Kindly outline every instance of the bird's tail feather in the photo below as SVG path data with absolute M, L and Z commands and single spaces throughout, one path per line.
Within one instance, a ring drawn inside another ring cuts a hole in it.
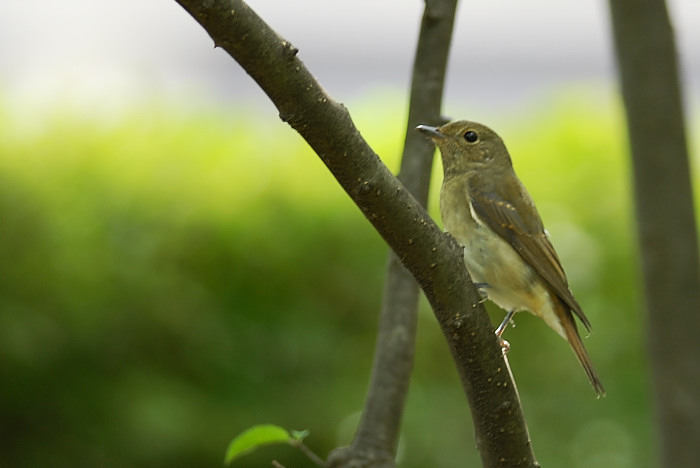
M 562 325 L 565 331 L 567 340 L 589 379 L 590 382 L 599 397 L 605 395 L 605 390 L 586 350 L 579 334 L 572 314 L 570 312 L 562 318 Z M 562 307 L 568 307 L 564 305 Z
M 599 397 L 605 395 L 605 391 L 599 377 L 585 348 L 577 328 L 576 322 L 569 305 L 552 292 L 552 307 L 561 327 L 564 337 L 568 342 L 587 375 L 590 382 Z

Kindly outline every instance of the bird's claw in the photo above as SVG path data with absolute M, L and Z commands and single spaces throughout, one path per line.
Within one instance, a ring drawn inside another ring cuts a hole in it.
M 497 335 L 498 337 L 499 344 L 501 348 L 503 355 L 505 355 L 509 352 L 510 348 L 510 344 L 508 341 Z
M 474 283 L 474 285 L 477 289 L 477 293 L 478 292 L 481 299 L 480 302 L 481 303 L 485 302 L 488 298 L 488 294 L 486 290 L 489 286 L 488 283 Z

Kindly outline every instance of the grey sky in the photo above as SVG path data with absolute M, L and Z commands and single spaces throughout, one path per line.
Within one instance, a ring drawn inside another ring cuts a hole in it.
M 44 103 L 64 99 L 97 106 L 128 102 L 150 96 L 168 99 L 176 96 L 209 103 L 222 103 L 234 106 L 243 102 L 267 109 L 272 108 L 250 78 L 222 50 L 215 50 L 209 37 L 174 0 L 35 0 L 3 0 L 0 4 L 0 91 L 15 103 Z M 606 1 L 599 0 L 461 1 L 446 89 L 448 102 L 498 106 L 534 99 L 544 90 L 591 83 L 612 84 L 614 70 Z M 408 87 L 412 56 L 422 8 L 421 0 L 297 0 L 290 2 L 275 0 L 249 0 L 249 4 L 282 35 L 300 49 L 300 56 L 334 97 L 344 102 L 378 89 L 393 87 L 400 92 Z M 669 0 L 676 28 L 688 98 L 696 101 L 700 91 L 700 0 Z

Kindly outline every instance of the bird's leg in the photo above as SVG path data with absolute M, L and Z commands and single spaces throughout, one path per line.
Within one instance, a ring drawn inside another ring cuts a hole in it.
M 498 338 L 499 342 L 504 354 L 508 353 L 510 345 L 507 341 L 502 338 L 502 335 L 505 329 L 512 318 L 516 310 L 510 310 L 506 315 L 504 319 L 500 325 L 496 329 L 495 333 Z
M 495 334 L 500 338 L 515 312 L 515 310 L 510 310 L 506 315 L 504 319 L 500 325 L 496 328 Z
M 481 303 L 485 302 L 488 298 L 487 288 L 489 287 L 488 283 L 473 283 L 477 290 L 481 298 Z

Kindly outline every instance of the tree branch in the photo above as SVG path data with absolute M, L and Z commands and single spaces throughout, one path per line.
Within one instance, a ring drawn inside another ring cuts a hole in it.
M 351 445 L 334 451 L 329 457 L 329 466 L 336 467 L 357 466 L 393 467 L 399 437 L 401 421 L 412 370 L 418 313 L 419 287 L 412 275 L 401 263 L 392 250 L 388 259 L 383 305 L 380 316 L 377 342 L 368 393 L 361 420 Z M 439 124 L 445 73 L 454 22 L 457 0 L 426 0 L 414 62 L 408 120 L 400 173 L 397 177 L 424 207 L 427 203 L 434 151 L 434 145 L 414 129 L 420 123 Z
M 609 0 L 623 97 L 626 108 L 634 178 L 634 192 L 647 313 L 649 318 L 648 335 L 657 413 L 660 428 L 661 466 L 700 466 L 700 452 L 694 448 L 700 437 L 700 368 L 697 357 L 700 353 L 700 322 L 696 319 L 700 306 L 700 269 L 695 215 L 676 50 L 671 23 L 664 0 Z
M 344 189 L 420 284 L 446 337 L 472 411 L 477 443 L 485 466 L 538 466 L 534 458 L 515 386 L 493 332 L 492 326 L 464 267 L 462 249 L 451 236 L 444 234 L 407 190 L 391 173 L 361 137 L 345 107 L 330 98 L 296 56 L 298 50 L 271 30 L 244 2 L 237 0 L 177 0 L 208 32 L 217 46 L 224 48 L 253 78 L 278 108 L 280 117 L 287 122 L 309 143 Z

